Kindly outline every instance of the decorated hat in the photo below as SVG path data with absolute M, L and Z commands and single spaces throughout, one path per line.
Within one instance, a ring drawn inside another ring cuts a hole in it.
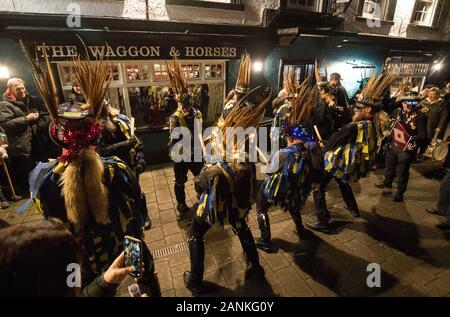
M 87 102 L 85 104 L 75 102 L 59 103 L 58 95 L 51 66 L 46 51 L 41 62 L 37 57 L 33 60 L 24 44 L 20 42 L 23 51 L 31 66 L 33 76 L 43 100 L 52 120 L 49 126 L 49 132 L 51 137 L 54 142 L 65 149 L 60 159 L 66 161 L 72 161 L 76 159 L 81 150 L 95 144 L 101 134 L 102 128 L 100 121 L 102 110 L 105 105 L 104 98 L 109 86 L 111 67 L 104 62 L 102 56 L 98 61 L 93 62 L 88 59 L 82 59 L 79 55 L 74 59 L 73 64 L 74 75 Z
M 167 69 L 170 83 L 171 87 L 175 94 L 178 101 L 184 105 L 190 105 L 190 96 L 189 85 L 186 77 L 181 68 L 181 64 L 175 56 L 171 65 L 166 64 Z
M 235 91 L 239 93 L 244 94 L 248 93 L 250 89 L 250 81 L 251 65 L 251 61 L 250 56 L 246 51 L 241 57 L 238 74 L 236 83 L 235 87 Z
M 378 107 L 382 100 L 384 91 L 387 89 L 395 78 L 395 76 L 386 69 L 385 69 L 376 76 L 372 75 L 365 86 L 363 88 L 356 102 L 358 107 L 358 103 L 365 107 L 378 108 Z

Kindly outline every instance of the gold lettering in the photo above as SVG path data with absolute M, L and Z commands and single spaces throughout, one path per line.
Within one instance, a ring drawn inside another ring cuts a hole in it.
M 52 50 L 52 57 L 63 57 L 65 56 L 64 51 L 64 46 L 51 46 Z
M 210 57 L 212 56 L 212 48 L 210 47 L 205 47 L 205 56 Z
M 185 50 L 186 48 L 186 52 L 185 56 L 187 57 L 191 57 L 195 56 L 194 53 L 194 47 L 186 47 Z
M 151 53 L 150 57 L 151 56 L 160 56 L 160 47 L 158 46 L 156 47 L 152 46 L 150 47 Z
M 125 57 L 127 56 L 127 52 L 125 46 L 118 46 L 116 49 L 117 55 L 120 57 Z
M 148 47 L 144 46 L 142 46 L 139 51 L 139 52 L 142 58 L 143 57 L 148 57 L 150 54 L 150 49 Z
M 130 46 L 128 50 L 128 53 L 130 57 L 137 57 L 138 55 L 138 51 L 136 46 Z
M 204 55 L 204 51 L 203 47 L 197 47 L 195 50 L 195 55 L 198 56 L 202 56 Z

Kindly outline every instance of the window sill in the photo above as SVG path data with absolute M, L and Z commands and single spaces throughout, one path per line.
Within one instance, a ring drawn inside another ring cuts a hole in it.
M 421 25 L 417 24 L 409 24 L 408 26 L 408 30 L 409 28 L 414 29 L 418 29 L 434 31 L 438 30 L 438 28 L 437 27 Z
M 364 22 L 368 20 L 376 20 L 374 19 L 373 19 L 361 16 L 356 16 L 355 19 L 355 21 L 364 21 Z M 394 21 L 383 20 L 379 20 L 381 23 L 389 25 L 394 25 Z
M 165 0 L 165 5 L 181 6 L 196 7 L 214 9 L 227 10 L 240 11 L 244 11 L 244 5 L 242 4 L 224 3 L 208 1 L 190 0 Z

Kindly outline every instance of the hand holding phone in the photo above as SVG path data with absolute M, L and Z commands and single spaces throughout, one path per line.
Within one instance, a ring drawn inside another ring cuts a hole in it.
M 134 277 L 140 278 L 142 269 L 142 241 L 138 239 L 129 236 L 125 236 L 124 242 L 125 262 L 125 267 L 133 266 L 133 270 L 129 274 Z

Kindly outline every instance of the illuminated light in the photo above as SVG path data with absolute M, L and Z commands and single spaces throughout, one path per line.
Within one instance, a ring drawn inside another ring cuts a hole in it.
M 442 63 L 435 63 L 437 64 L 433 65 L 432 69 L 435 71 L 439 71 L 442 67 L 443 66 Z
M 6 66 L 2 66 L 1 68 L 0 66 L 0 79 L 9 79 L 10 77 L 9 71 L 7 67 Z
M 263 67 L 263 66 L 262 62 L 258 61 L 257 61 L 253 63 L 253 70 L 256 72 L 258 72 L 262 71 Z
M 338 48 L 344 47 L 341 45 L 337 45 L 337 49 Z
M 348 42 L 349 40 L 348 39 L 344 39 L 343 42 Z

